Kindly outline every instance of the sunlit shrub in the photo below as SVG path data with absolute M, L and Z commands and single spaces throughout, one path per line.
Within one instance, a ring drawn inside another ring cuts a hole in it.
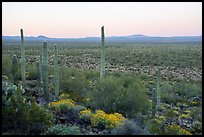
M 108 128 L 113 128 L 117 126 L 125 124 L 123 123 L 125 120 L 125 119 L 121 114 L 117 113 L 111 114 L 107 114 L 103 111 L 101 110 L 97 110 L 95 113 L 95 115 L 94 113 L 92 118 L 91 116 L 91 121 L 92 125 L 102 129 L 105 128 L 110 129 Z
M 87 109 L 80 111 L 80 119 L 84 120 L 85 122 L 89 123 L 91 119 L 93 116 L 93 114 L 90 109 Z

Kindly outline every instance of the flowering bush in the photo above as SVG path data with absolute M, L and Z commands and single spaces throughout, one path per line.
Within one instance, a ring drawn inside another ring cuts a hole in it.
M 191 116 L 188 114 L 181 114 L 179 117 L 180 119 L 185 118 L 189 118 Z
M 125 120 L 125 118 L 123 117 L 124 116 L 118 113 L 111 114 L 107 114 L 103 111 L 101 110 L 97 110 L 91 119 L 91 122 L 93 126 L 96 126 L 100 128 L 109 128 L 107 129 L 113 128 L 119 125 L 123 125 L 125 123 L 123 123 Z
M 173 125 L 168 125 L 165 129 L 165 134 L 170 135 L 192 135 L 190 132 L 184 129 L 178 125 L 176 124 L 171 124 Z
M 90 120 L 93 116 L 93 114 L 90 109 L 87 109 L 80 111 L 80 118 L 85 121 L 88 122 L 90 122 Z
M 61 100 L 54 102 L 49 103 L 48 105 L 50 108 L 54 108 L 56 110 L 61 110 L 63 108 L 67 107 L 68 108 L 72 108 L 76 106 L 74 101 L 71 99 L 65 99 Z
M 62 101 L 64 99 L 69 99 L 70 97 L 70 95 L 66 93 L 62 93 L 62 95 L 61 93 L 59 97 Z
M 106 128 L 108 129 L 113 128 L 119 125 L 123 126 L 124 125 L 124 121 L 126 120 L 124 116 L 123 115 L 118 113 L 110 114 L 106 114 L 104 111 L 100 110 L 96 110 L 95 114 L 94 112 L 93 114 L 90 109 L 86 109 L 81 111 L 80 112 L 80 118 L 86 121 L 90 121 L 92 125 L 92 126 L 97 127 L 102 129 Z
M 54 111 L 54 112 L 57 116 L 58 120 L 62 122 L 63 123 L 66 121 L 64 120 L 71 121 L 76 121 L 78 120 L 80 115 L 79 112 L 84 109 L 85 109 L 84 107 L 80 105 L 76 105 L 74 101 L 71 99 L 63 99 L 65 100 L 61 100 L 54 102 L 52 102 L 48 104 L 49 108 Z

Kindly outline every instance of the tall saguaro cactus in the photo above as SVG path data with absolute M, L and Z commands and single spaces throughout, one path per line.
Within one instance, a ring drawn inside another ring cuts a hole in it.
M 17 73 L 18 69 L 17 62 L 17 56 L 15 55 L 13 55 L 12 60 L 12 68 L 13 78 L 13 82 L 16 86 L 17 84 Z
M 157 104 L 156 95 L 157 94 L 155 88 L 153 88 L 152 91 L 152 115 L 155 115 L 156 113 L 156 108 Z
M 48 50 L 47 43 L 45 42 L 43 42 L 43 51 L 42 66 L 42 77 L 43 83 L 44 97 L 47 102 L 49 101 L 49 97 L 48 86 Z
M 42 73 L 42 53 L 40 53 L 39 65 L 40 77 L 40 81 L 41 87 L 43 82 Z
M 55 86 L 55 99 L 58 99 L 59 95 L 59 72 L 58 57 L 58 53 L 56 43 L 54 46 L 54 72 Z
M 23 29 L 20 30 L 21 34 L 21 68 L 22 82 L 22 86 L 25 87 L 25 79 L 26 81 L 25 74 L 26 69 L 25 60 L 25 53 L 24 44 Z
M 157 78 L 157 85 L 156 89 L 157 93 L 157 104 L 159 108 L 160 104 L 160 67 L 158 65 Z
M 101 78 L 105 77 L 105 52 L 104 39 L 105 39 L 104 36 L 105 38 L 104 33 L 104 27 L 105 26 L 101 27 L 101 39 L 102 37 L 101 41 L 102 39 L 101 48 L 101 53 L 100 68 L 100 76 Z

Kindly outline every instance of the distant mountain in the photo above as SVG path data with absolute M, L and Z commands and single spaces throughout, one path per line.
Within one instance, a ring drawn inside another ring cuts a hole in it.
M 147 36 L 139 34 L 134 34 L 136 35 L 122 36 L 110 36 L 105 38 L 105 41 L 108 42 L 202 42 L 202 36 L 179 36 L 165 37 L 161 37 Z M 72 42 L 100 42 L 100 37 L 93 37 L 75 38 L 51 38 L 41 35 L 40 35 L 36 37 L 24 37 L 24 40 L 27 41 L 55 41 Z M 2 40 L 5 41 L 20 41 L 20 36 L 2 36 Z

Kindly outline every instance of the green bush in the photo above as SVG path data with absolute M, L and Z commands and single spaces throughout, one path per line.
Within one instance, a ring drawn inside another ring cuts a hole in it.
M 56 114 L 59 121 L 63 122 L 65 120 L 73 122 L 74 121 L 78 121 L 78 120 L 80 116 L 79 112 L 84 109 L 86 109 L 83 106 L 77 105 L 76 104 L 72 99 L 62 99 L 64 100 L 55 101 L 57 102 L 52 102 L 48 104 L 49 108 Z M 61 119 L 62 118 L 64 119 Z
M 11 95 L 6 103 L 7 105 L 2 107 L 2 120 L 3 130 L 21 129 L 22 129 L 26 132 L 24 133 L 35 134 L 39 134 L 54 123 L 54 117 L 52 113 L 53 112 L 51 112 L 45 108 L 36 104 L 34 100 L 28 100 L 26 96 L 22 95 L 22 88 L 21 90 L 18 86 L 17 92 L 16 90 L 15 94 Z
M 38 78 L 37 73 L 36 65 L 32 64 L 26 66 L 28 67 L 26 68 L 27 72 L 26 78 L 29 80 L 34 80 L 35 79 L 36 80 Z
M 202 86 L 198 84 L 183 82 L 176 82 L 172 85 L 172 89 L 175 93 L 176 91 L 180 96 L 188 98 L 193 97 L 200 97 L 201 99 L 202 95 Z
M 190 130 L 193 135 L 201 135 L 202 133 L 202 123 L 199 121 L 194 121 L 193 124 L 192 128 Z
M 87 80 L 87 76 L 82 72 L 80 70 L 65 68 L 67 67 L 62 67 L 60 71 L 60 89 L 63 93 L 67 93 L 71 96 L 70 97 L 74 99 L 74 101 L 81 102 L 84 97 L 85 97 L 87 92 L 89 89 L 89 80 Z
M 173 125 L 169 125 L 165 126 L 165 129 L 162 134 L 165 135 L 193 135 L 191 133 L 183 128 L 176 124 L 171 124 Z
M 147 135 L 150 133 L 145 129 L 144 129 L 137 124 L 138 123 L 131 121 L 133 120 L 126 120 L 124 124 L 124 126 L 118 126 L 118 127 L 113 129 L 111 132 L 112 135 Z
M 148 112 L 149 106 L 149 101 L 147 96 L 145 92 L 146 90 L 141 81 L 136 78 L 129 76 L 123 76 L 119 78 L 118 77 L 110 76 L 106 77 L 108 78 L 103 79 L 99 79 L 97 83 L 95 84 L 95 88 L 90 93 L 90 97 L 93 101 L 92 106 L 96 109 L 101 109 L 108 113 L 118 112 L 124 115 L 124 116 L 133 117 L 138 113 L 140 112 L 144 113 Z
M 5 75 L 9 77 L 9 79 L 12 79 L 12 56 L 6 55 L 2 55 L 2 75 Z
M 12 71 L 13 71 L 12 68 L 12 56 L 6 55 L 2 55 L 2 75 L 4 75 L 8 76 L 9 80 L 13 80 L 13 76 L 14 78 Z M 16 76 L 16 80 L 19 80 L 21 77 L 21 68 L 20 70 L 21 67 L 19 61 L 17 64 L 17 67 L 15 71 L 17 71 Z
M 81 132 L 79 127 L 74 125 L 71 126 L 59 124 L 57 125 L 55 125 L 49 128 L 48 129 L 44 134 L 47 135 L 81 135 Z

